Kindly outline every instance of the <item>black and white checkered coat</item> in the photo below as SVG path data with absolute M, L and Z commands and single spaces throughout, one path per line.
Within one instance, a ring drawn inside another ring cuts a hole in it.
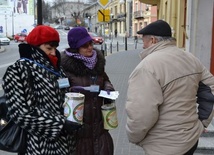
M 7 100 L 6 102 L 8 106 L 9 110 L 9 117 L 11 118 L 18 124 L 27 131 L 27 146 L 25 155 L 69 155 L 73 152 L 73 148 L 75 144 L 74 138 L 72 135 L 68 135 L 63 129 L 63 124 L 65 123 L 65 119 L 63 113 L 63 106 L 65 89 L 60 89 L 57 81 L 59 77 L 46 69 L 48 68 L 56 72 L 60 72 L 61 76 L 65 77 L 63 71 L 54 69 L 45 53 L 39 49 L 31 46 L 27 44 L 20 44 L 19 47 L 21 57 L 25 57 L 29 58 L 46 67 L 45 69 L 34 62 L 26 60 L 20 60 L 16 61 L 13 65 L 9 66 L 3 78 L 3 86 Z M 60 61 L 60 55 L 57 51 L 57 55 Z

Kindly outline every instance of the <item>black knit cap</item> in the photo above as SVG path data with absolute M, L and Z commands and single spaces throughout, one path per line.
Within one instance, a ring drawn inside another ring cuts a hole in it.
M 141 30 L 137 32 L 137 34 L 148 35 L 162 36 L 166 36 L 170 37 L 172 36 L 171 32 L 171 28 L 169 24 L 166 22 L 162 20 L 158 20 L 156 21 L 151 23 L 145 27 Z

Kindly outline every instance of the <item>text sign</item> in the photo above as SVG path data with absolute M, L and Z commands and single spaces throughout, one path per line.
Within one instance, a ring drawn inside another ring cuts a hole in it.
M 108 9 L 104 9 L 102 10 L 98 10 L 98 21 L 101 22 L 109 22 L 110 20 L 110 10 Z

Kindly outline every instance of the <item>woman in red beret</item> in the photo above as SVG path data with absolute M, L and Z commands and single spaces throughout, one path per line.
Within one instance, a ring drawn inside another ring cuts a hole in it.
M 98 96 L 100 90 L 105 90 L 110 91 L 114 90 L 109 78 L 105 71 L 105 59 L 101 51 L 93 47 L 92 39 L 84 27 L 75 27 L 69 31 L 67 38 L 70 47 L 62 53 L 62 67 L 64 68 L 65 72 L 69 79 L 71 86 L 70 90 L 74 92 L 79 92 L 85 95 L 84 107 L 83 118 L 83 127 L 78 131 L 77 136 L 77 146 L 76 155 L 113 155 L 114 150 L 113 146 L 113 142 L 112 138 L 109 133 L 104 127 L 101 110 L 101 106 L 102 106 L 104 102 L 104 98 Z M 90 90 L 86 89 L 81 89 L 82 87 L 91 88 Z M 111 103 L 107 101 L 106 103 Z
M 42 25 L 34 28 L 27 37 L 27 44 L 23 43 L 19 45 L 19 50 L 21 58 L 12 65 L 8 67 L 3 79 L 3 89 L 4 89 L 9 112 L 8 113 L 9 117 L 17 124 L 26 131 L 27 137 L 26 148 L 24 148 L 22 152 L 19 152 L 19 155 L 72 155 L 74 151 L 75 139 L 72 133 L 80 127 L 80 126 L 65 119 L 63 106 L 66 88 L 69 87 L 69 83 L 60 65 L 60 52 L 56 49 L 58 46 L 60 41 L 58 32 L 54 29 L 48 26 L 42 26 Z M 64 81 L 62 85 L 62 80 Z

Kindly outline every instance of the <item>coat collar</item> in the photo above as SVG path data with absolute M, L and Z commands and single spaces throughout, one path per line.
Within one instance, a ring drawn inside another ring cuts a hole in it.
M 145 57 L 152 53 L 164 48 L 168 46 L 175 46 L 176 44 L 175 43 L 177 42 L 173 41 L 167 41 L 169 40 L 165 41 L 161 41 L 153 45 L 146 49 L 145 49 L 139 54 L 141 59 L 143 60 Z
M 82 61 L 71 56 L 66 55 L 65 52 L 62 52 L 61 55 L 62 59 L 61 63 L 65 71 L 72 73 L 77 76 L 94 75 L 99 75 L 103 73 L 105 69 L 105 59 L 103 55 L 100 50 L 96 49 L 94 49 L 97 53 L 97 62 L 95 66 L 92 70 L 86 67 Z
M 22 43 L 20 44 L 19 45 L 19 50 L 20 58 L 27 58 L 37 62 L 38 63 L 42 64 L 54 70 L 55 69 L 52 64 L 48 57 L 45 53 L 45 52 L 40 49 L 40 48 L 33 46 L 32 46 L 28 44 Z M 58 59 L 58 63 L 57 64 L 58 68 L 60 68 L 60 62 L 61 64 L 60 60 L 61 62 L 60 54 L 58 50 L 56 50 L 56 55 Z

